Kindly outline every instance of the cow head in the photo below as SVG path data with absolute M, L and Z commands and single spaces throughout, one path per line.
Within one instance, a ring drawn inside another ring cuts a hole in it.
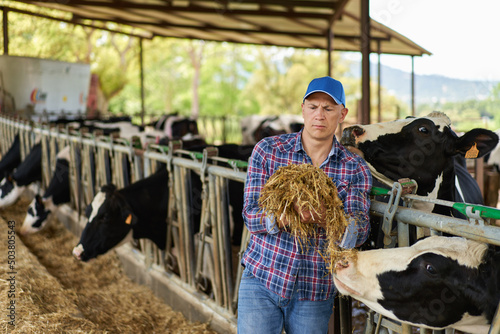
M 452 327 L 468 332 L 480 333 L 492 319 L 498 302 L 498 268 L 492 270 L 491 267 L 498 267 L 498 262 L 486 260 L 488 245 L 461 238 L 434 236 L 422 240 L 409 247 L 382 249 L 358 252 L 356 257 L 337 263 L 335 267 L 334 282 L 340 293 L 357 299 L 375 311 L 389 318 L 414 325 L 437 329 Z M 493 281 L 491 285 L 487 281 Z
M 73 254 L 78 260 L 87 261 L 98 256 L 105 253 L 123 241 L 137 222 L 137 218 L 132 211 L 128 203 L 115 186 L 110 184 L 102 187 L 100 192 L 96 194 L 95 198 L 85 211 L 88 221 L 81 235 L 79 243 L 73 250 Z
M 0 208 L 4 208 L 9 206 L 15 203 L 26 187 L 22 186 L 18 186 L 15 180 L 9 175 L 3 179 L 0 183 Z
M 45 200 L 39 195 L 36 195 L 28 208 L 27 214 L 24 221 L 20 231 L 21 235 L 26 235 L 38 232 L 45 227 L 48 221 L 49 216 L 53 209 L 51 209 L 53 206 L 51 199 Z
M 67 146 L 57 154 L 55 170 L 51 180 L 43 196 L 36 195 L 29 207 L 23 224 L 20 232 L 25 235 L 38 232 L 46 226 L 48 221 L 49 216 L 57 210 L 59 205 L 70 202 L 69 169 L 70 154 L 69 150 L 69 146 Z
M 451 122 L 445 114 L 438 112 L 434 112 L 425 117 L 409 118 L 390 122 L 367 125 L 358 125 L 346 128 L 343 132 L 341 143 L 362 156 L 369 165 L 374 176 L 388 179 L 393 182 L 405 177 L 416 180 L 418 184 L 417 194 L 425 196 L 432 194 L 436 197 L 443 178 L 450 177 L 453 167 L 452 158 L 458 155 L 468 158 L 480 158 L 492 150 L 498 142 L 498 137 L 494 132 L 483 129 L 474 129 L 459 137 L 450 128 Z
M 196 120 L 190 119 L 182 119 L 175 121 L 171 124 L 172 130 L 171 128 L 172 138 L 173 138 L 177 139 L 182 138 L 189 134 L 194 135 L 198 135 L 199 133 L 197 124 Z

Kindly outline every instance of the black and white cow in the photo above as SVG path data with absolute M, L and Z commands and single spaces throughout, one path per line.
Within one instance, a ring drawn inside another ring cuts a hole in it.
M 186 140 L 194 138 L 199 136 L 199 132 L 197 122 L 196 120 L 188 117 L 180 116 L 175 113 L 161 116 L 158 120 L 149 124 L 149 126 L 154 128 L 157 131 L 163 132 L 165 136 L 169 139 L 179 140 L 181 139 Z
M 338 262 L 335 266 L 334 283 L 341 294 L 350 296 L 362 302 L 370 308 L 389 318 L 413 325 L 436 329 L 451 327 L 468 333 L 483 334 L 487 333 L 500 300 L 500 251 L 491 246 L 463 238 L 453 237 L 432 236 L 421 240 L 410 247 L 371 250 L 358 252 L 356 256 Z
M 166 220 L 168 209 L 169 194 L 168 189 L 168 173 L 166 169 L 161 169 L 149 177 L 145 178 L 119 190 L 112 184 L 103 186 L 87 209 L 86 214 L 88 221 L 81 235 L 79 243 L 73 250 L 73 254 L 78 260 L 87 261 L 105 253 L 125 240 L 130 231 L 134 239 L 146 238 L 151 240 L 161 249 L 165 249 L 166 241 Z
M 490 165 L 494 166 L 498 173 L 499 171 L 500 173 L 500 145 L 499 143 L 485 158 L 485 162 Z M 496 130 L 495 132 L 499 137 L 500 135 L 500 130 Z
M 20 139 L 19 134 L 16 134 L 12 143 L 10 147 L 6 153 L 2 157 L 0 161 L 0 179 L 1 179 L 10 174 L 21 162 L 20 143 Z
M 240 123 L 242 132 L 242 145 L 254 145 L 263 138 L 281 134 L 299 132 L 303 125 L 303 120 L 302 116 L 298 115 L 263 116 L 259 115 L 253 115 L 242 118 Z
M 122 120 L 118 119 L 113 119 L 105 122 L 98 120 L 90 120 L 85 122 L 83 127 L 89 132 L 96 133 L 103 135 L 109 135 L 120 138 L 130 140 L 134 137 L 138 137 L 143 145 L 144 147 L 149 143 L 156 143 L 166 136 L 162 131 L 158 131 L 147 127 L 146 128 L 132 123 L 131 121 L 126 119 Z
M 88 222 L 82 233 L 79 244 L 74 248 L 73 253 L 76 258 L 83 261 L 87 261 L 107 252 L 125 240 L 128 233 L 132 231 L 134 239 L 146 238 L 152 240 L 161 249 L 165 249 L 166 239 L 166 221 L 169 196 L 168 175 L 165 168 L 161 168 L 156 173 L 119 190 L 113 185 L 104 186 L 87 209 Z M 189 221 L 190 227 L 195 233 L 199 231 L 202 203 L 202 192 L 200 178 L 196 173 L 191 172 L 185 181 L 190 183 L 185 187 L 191 191 L 186 200 L 191 207 Z M 238 184 L 234 181 L 228 183 L 228 201 L 233 207 L 232 217 L 235 222 L 234 243 L 241 239 L 243 224 L 241 213 L 243 197 L 243 183 Z M 241 160 L 251 154 L 251 147 L 228 144 L 219 146 L 219 156 Z M 201 151 L 202 147 L 195 147 L 192 151 Z
M 70 202 L 69 166 L 70 162 L 70 147 L 68 146 L 60 151 L 56 157 L 56 163 L 54 172 L 49 184 L 42 197 L 37 194 L 31 203 L 27 211 L 27 214 L 20 231 L 21 234 L 25 235 L 37 232 L 46 226 L 47 223 L 51 214 L 56 212 L 60 205 Z
M 9 206 L 16 202 L 19 197 L 26 188 L 28 186 L 36 182 L 41 182 L 42 175 L 41 162 L 42 148 L 40 143 L 36 143 L 27 156 L 15 170 L 12 175 L 5 177 L 0 184 L 0 208 L 4 208 Z
M 475 158 L 482 157 L 493 149 L 498 142 L 498 137 L 494 132 L 484 129 L 473 129 L 459 137 L 451 129 L 451 121 L 444 113 L 435 112 L 423 117 L 402 119 L 390 122 L 367 125 L 357 125 L 346 128 L 343 132 L 341 143 L 362 156 L 370 166 L 373 176 L 391 182 L 404 178 L 414 179 L 418 184 L 417 194 L 428 197 L 454 201 L 482 204 L 482 197 L 477 184 L 467 172 L 463 158 Z M 424 210 L 447 215 L 452 215 L 450 209 L 439 205 L 425 204 Z M 460 189 L 456 181 L 457 175 L 469 183 L 467 188 Z M 457 196 L 463 195 L 462 200 Z
M 230 216 L 232 219 L 232 245 L 240 245 L 244 224 L 243 218 L 241 214 L 243 209 L 243 200 L 244 184 L 241 182 L 228 179 L 226 192 L 227 200 L 229 204 L 231 212 Z M 225 145 L 214 146 L 217 148 L 219 157 L 247 162 L 253 150 L 254 145 L 223 144 Z M 199 177 L 195 175 L 191 175 L 190 181 L 194 189 L 198 189 L 201 193 L 201 181 Z M 206 145 L 192 147 L 188 150 L 200 152 L 206 147 Z M 199 215 L 193 218 L 199 220 Z M 226 164 L 225 167 L 229 167 Z

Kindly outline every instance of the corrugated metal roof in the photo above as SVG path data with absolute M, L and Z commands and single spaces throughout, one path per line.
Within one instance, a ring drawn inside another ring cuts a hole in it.
M 158 36 L 265 45 L 305 48 L 328 49 L 328 29 L 332 27 L 334 39 L 332 44 L 333 50 L 348 51 L 361 51 L 360 22 L 360 0 L 239 0 L 233 1 L 221 0 L 64 0 L 23 1 L 18 0 L 14 1 L 63 11 L 71 14 L 71 18 L 66 21 L 78 24 L 94 25 L 98 22 L 112 22 L 134 28 L 123 28 L 123 32 L 147 38 Z M 431 53 L 395 31 L 371 19 L 372 53 L 377 51 L 379 41 L 382 53 L 420 56 Z M 121 29 L 113 26 L 114 30 Z

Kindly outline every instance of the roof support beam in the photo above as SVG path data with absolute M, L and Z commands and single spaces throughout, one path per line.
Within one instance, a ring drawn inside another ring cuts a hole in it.
M 411 56 L 411 110 L 412 114 L 410 115 L 414 116 L 416 115 L 415 96 L 415 81 L 414 62 L 414 56 Z
M 377 44 L 378 63 L 377 66 L 377 116 L 377 121 L 378 123 L 382 122 L 382 115 L 381 106 L 382 102 L 381 85 L 381 50 L 380 41 L 378 41 Z
M 223 31 L 241 33 L 253 33 L 271 34 L 282 35 L 292 35 L 296 37 L 323 37 L 325 36 L 324 32 L 312 33 L 297 31 L 295 32 L 275 30 L 269 28 L 263 27 L 260 29 L 240 29 L 220 27 L 209 24 L 205 24 L 195 27 L 196 26 L 170 23 L 164 20 L 153 22 L 147 21 L 114 19 L 114 22 L 126 25 L 130 25 L 137 26 L 142 25 L 146 26 L 169 27 L 187 29 L 202 29 L 200 28 L 216 31 Z M 335 34 L 336 37 L 343 39 L 347 39 L 358 40 L 363 37 L 355 34 L 350 35 L 346 34 Z M 390 41 L 390 37 L 373 37 L 372 40 Z M 105 19 L 94 18 L 93 21 L 109 21 Z
M 298 7 L 319 8 L 323 8 L 328 7 L 332 9 L 337 9 L 337 2 L 338 1 L 334 0 L 330 2 L 320 1 L 308 1 L 310 0 L 302 1 L 294 0 L 292 5 Z M 238 0 L 238 3 L 247 4 L 275 5 L 286 7 L 290 7 L 292 3 L 288 0 Z M 232 1 L 230 0 L 218 0 L 219 3 L 227 5 Z M 200 3 L 207 2 L 211 2 L 214 0 L 194 0 Z M 170 3 L 175 0 L 162 0 L 166 3 Z
M 8 55 L 9 53 L 9 43 L 8 24 L 8 8 L 2 7 L 3 15 L 3 53 L 4 55 Z
M 332 29 L 328 29 L 327 42 L 327 68 L 327 74 L 328 76 L 332 76 L 332 58 L 333 46 L 334 34 Z
M 272 17 L 274 16 L 279 17 L 285 15 L 288 17 L 305 19 L 318 19 L 327 20 L 331 17 L 331 13 L 305 12 L 284 11 L 276 10 L 265 10 L 261 9 L 257 10 L 235 9 L 231 8 L 226 13 L 224 8 L 220 8 L 195 5 L 181 6 L 171 5 L 140 3 L 136 2 L 118 1 L 111 2 L 105 1 L 69 0 L 68 0 L 64 5 L 78 7 L 101 7 L 106 8 L 111 7 L 126 11 L 133 13 L 133 9 L 144 10 L 150 10 L 167 12 L 174 15 L 178 13 L 207 14 L 221 15 L 221 10 L 223 15 L 240 15 Z M 17 0 L 26 3 L 35 5 L 40 1 L 30 0 Z M 60 0 L 45 0 L 44 3 L 60 4 Z
M 369 7 L 369 0 L 361 0 L 361 29 L 360 33 L 361 37 L 362 69 L 362 92 L 361 107 L 358 111 L 360 114 L 360 124 L 370 124 L 370 85 L 370 45 L 371 41 Z
M 78 18 L 76 16 L 73 20 L 69 20 L 50 16 L 19 9 L 8 7 L 2 7 L 3 11 L 9 11 L 41 18 L 58 21 L 59 22 L 65 22 L 65 23 L 98 29 L 115 33 L 119 33 L 133 37 L 151 39 L 154 37 L 152 34 L 148 36 L 149 35 L 143 35 L 131 33 L 126 32 L 114 29 L 110 29 L 106 27 L 92 24 L 87 24 L 82 22 L 78 22 Z M 4 35 L 5 33 L 5 21 L 4 19 Z
M 327 75 L 332 77 L 332 53 L 334 49 L 332 45 L 334 38 L 334 31 L 333 27 L 336 21 L 340 19 L 343 12 L 345 6 L 349 0 L 343 0 L 335 4 L 335 11 L 331 18 L 329 19 L 328 26 L 327 41 L 328 63 Z
M 145 103 L 144 82 L 144 67 L 143 62 L 144 64 L 143 51 L 143 39 L 139 37 L 139 55 L 140 75 L 140 85 L 141 105 L 141 126 L 145 125 L 144 121 L 145 113 Z

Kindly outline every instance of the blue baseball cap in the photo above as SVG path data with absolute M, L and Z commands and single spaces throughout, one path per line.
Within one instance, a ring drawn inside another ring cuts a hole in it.
M 343 86 L 340 81 L 334 79 L 328 76 L 314 79 L 309 83 L 305 96 L 304 94 L 303 103 L 307 97 L 314 93 L 318 92 L 322 92 L 327 94 L 334 99 L 337 104 L 341 104 L 345 107 L 346 106 L 345 101 L 345 94 Z

